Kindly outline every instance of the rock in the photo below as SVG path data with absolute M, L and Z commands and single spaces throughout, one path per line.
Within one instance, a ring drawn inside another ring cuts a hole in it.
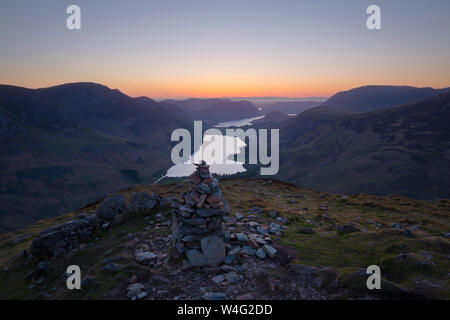
M 136 277 L 138 276 L 134 275 L 130 278 L 130 283 L 136 283 L 138 278 Z
M 126 207 L 125 202 L 123 196 L 119 194 L 120 195 L 110 196 L 105 198 L 100 205 L 96 212 L 97 217 L 103 220 L 112 222 L 116 217 L 116 216 L 120 215 L 124 212 Z
M 146 292 L 146 289 L 144 285 L 140 283 L 132 283 L 134 284 L 130 284 L 127 288 L 127 296 L 131 299 L 135 298 L 136 299 L 138 295 L 141 295 L 142 298 L 142 292 Z
M 225 293 L 212 293 L 208 292 L 204 294 L 203 297 L 204 300 L 225 300 L 227 296 L 226 295 Z
M 223 265 L 220 267 L 221 271 L 222 271 L 226 273 L 230 272 L 231 271 L 235 271 L 237 270 L 233 267 L 228 265 Z
M 249 240 L 247 235 L 246 235 L 243 233 L 236 233 L 235 235 L 238 241 L 245 242 L 247 242 Z
M 236 283 L 242 279 L 242 276 L 238 275 L 235 271 L 231 271 L 224 275 L 224 276 L 227 281 L 231 283 Z
M 181 268 L 182 271 L 186 271 L 192 268 L 193 267 L 189 261 L 185 260 L 183 260 Z
M 231 264 L 235 258 L 235 255 L 227 255 L 224 260 L 224 263 L 227 264 Z
M 236 297 L 236 300 L 254 300 L 254 298 L 253 294 L 247 293 L 246 294 L 240 295 Z
M 197 249 L 191 249 L 186 252 L 186 255 L 191 265 L 195 267 L 199 267 L 206 266 L 208 265 L 208 261 L 205 258 L 202 252 L 201 252 Z
M 80 214 L 74 219 L 62 224 L 47 229 L 40 233 L 33 241 L 30 247 L 30 252 L 34 257 L 43 258 L 49 258 L 58 256 L 68 252 L 74 248 L 79 247 L 80 242 L 89 240 L 93 237 L 94 233 L 97 229 L 97 215 L 82 215 Z
M 270 218 L 274 219 L 275 218 L 281 213 L 277 211 L 269 211 L 269 214 Z
M 197 209 L 196 214 L 202 217 L 209 217 L 213 216 L 224 215 L 226 212 L 222 209 L 210 209 L 200 208 L 202 209 Z
M 352 224 L 347 224 L 343 225 L 339 225 L 337 228 L 337 233 L 338 235 L 351 233 L 360 231 Z
M 262 234 L 263 235 L 267 234 L 268 233 L 267 229 L 266 229 L 262 227 L 258 226 L 256 229 L 258 233 Z
M 235 255 L 241 251 L 241 247 L 237 246 L 239 247 L 235 247 L 231 249 L 228 253 L 230 255 Z
M 401 226 L 399 223 L 396 222 L 390 225 L 391 228 L 399 228 L 400 230 Z
M 128 206 L 126 207 L 126 211 L 130 213 L 135 213 L 148 212 L 152 210 L 158 202 L 157 197 L 153 194 L 149 194 L 145 192 L 135 192 L 137 193 L 133 193 L 130 199 Z
M 148 294 L 146 291 L 141 291 L 143 292 L 138 293 L 136 297 L 138 298 L 136 299 L 141 299 L 145 298 Z
M 271 246 L 269 245 L 265 245 L 264 244 L 263 249 L 270 257 L 274 257 L 277 252 L 277 250 Z
M 269 227 L 269 232 L 273 234 L 279 233 L 281 230 L 281 226 L 279 224 L 275 223 L 271 223 Z
M 223 262 L 225 255 L 225 245 L 223 239 L 216 236 L 210 236 L 201 240 L 201 247 L 205 258 L 210 266 L 216 266 Z
M 156 213 L 155 216 L 155 221 L 159 222 L 165 219 L 165 217 L 160 213 Z
M 446 232 L 448 233 L 443 233 L 442 236 L 446 238 L 449 238 L 450 240 L 450 232 Z
M 259 207 L 254 207 L 249 210 L 249 214 L 259 214 L 263 212 L 263 209 Z
M 107 273 L 113 273 L 117 272 L 122 269 L 121 265 L 120 265 L 116 263 L 110 263 L 101 268 L 101 271 Z
M 149 251 L 145 251 L 141 252 L 135 252 L 135 258 L 137 262 L 145 263 L 146 262 L 156 259 L 157 257 L 155 254 Z
M 288 223 L 287 222 L 287 219 L 282 217 L 276 217 L 276 220 L 284 224 Z
M 268 243 L 262 238 L 259 238 L 259 237 L 255 239 L 255 241 L 257 244 L 264 245 Z
M 260 248 L 256 250 L 256 256 L 260 259 L 264 259 L 266 256 L 266 254 L 263 248 Z
M 243 246 L 242 248 L 242 252 L 243 252 L 248 255 L 251 256 L 255 255 L 256 251 L 256 250 L 249 246 Z
M 105 222 L 101 225 L 100 229 L 103 231 L 105 231 L 111 228 L 111 224 L 109 222 Z
M 303 227 L 299 228 L 297 232 L 301 234 L 315 234 L 316 232 L 311 228 L 306 227 Z
M 236 219 L 239 220 L 243 219 L 244 217 L 244 215 L 240 214 L 242 213 L 236 212 L 235 215 Z
M 219 275 L 212 277 L 212 281 L 217 284 L 219 284 L 225 280 L 225 279 L 224 275 Z

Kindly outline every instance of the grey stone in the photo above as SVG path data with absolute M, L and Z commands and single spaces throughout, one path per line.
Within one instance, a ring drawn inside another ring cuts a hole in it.
M 217 284 L 219 284 L 225 280 L 225 279 L 224 275 L 218 275 L 213 277 L 212 276 L 212 281 L 216 283 Z
M 271 218 L 276 218 L 280 213 L 281 212 L 275 211 L 271 211 L 270 210 L 269 215 Z
M 145 192 L 135 192 L 137 193 L 133 193 L 130 199 L 128 206 L 126 207 L 126 211 L 131 213 L 138 212 L 147 212 L 154 208 L 155 206 L 158 202 L 156 196 L 152 194 L 149 194 Z
M 216 266 L 223 262 L 225 255 L 225 245 L 223 239 L 216 236 L 210 236 L 201 240 L 201 247 L 205 258 L 210 266 Z
M 225 273 L 225 278 L 228 282 L 232 283 L 236 283 L 242 279 L 243 278 L 234 271 L 231 271 L 226 274 Z
M 230 255 L 234 255 L 238 253 L 241 249 L 240 247 L 235 247 L 231 249 L 228 253 Z
M 140 292 L 139 295 L 138 293 L 136 297 L 138 298 L 136 299 L 142 299 L 144 298 L 149 294 L 145 291 Z
M 208 261 L 205 258 L 202 252 L 201 252 L 197 249 L 191 249 L 186 252 L 186 255 L 191 265 L 195 267 L 199 267 L 206 266 L 208 265 Z
M 274 257 L 277 252 L 277 250 L 271 246 L 269 245 L 264 245 L 263 248 L 266 253 L 271 257 Z
M 256 250 L 249 246 L 243 246 L 242 248 L 242 252 L 243 252 L 248 255 L 253 256 L 251 255 L 255 255 L 256 251 Z
M 80 214 L 74 219 L 62 224 L 47 229 L 42 232 L 33 240 L 29 250 L 32 255 L 39 258 L 55 257 L 68 252 L 72 249 L 78 247 L 80 242 L 88 240 L 92 238 L 94 233 L 97 229 L 97 217 L 95 214 L 91 215 L 82 215 Z
M 196 214 L 202 217 L 207 217 L 226 214 L 226 211 L 223 209 L 211 209 L 199 208 L 201 209 L 197 209 Z
M 96 214 L 100 219 L 112 222 L 116 216 L 121 214 L 125 211 L 126 205 L 123 196 L 119 194 L 120 195 L 110 196 L 105 198 L 100 205 L 96 212 Z
M 147 262 L 156 259 L 157 257 L 155 254 L 149 251 L 144 251 L 142 252 L 135 252 L 135 258 L 137 262 Z
M 244 215 L 240 214 L 242 213 L 237 212 L 236 211 L 235 216 L 237 220 L 242 220 L 240 219 L 244 218 Z
M 224 263 L 228 265 L 232 263 L 235 258 L 235 255 L 227 255 L 224 260 Z
M 450 232 L 446 232 L 448 233 L 443 233 L 442 236 L 446 238 L 450 238 Z
M 226 295 L 225 293 L 212 293 L 208 292 L 204 294 L 203 297 L 204 300 L 225 300 L 227 296 Z
M 139 283 L 131 283 L 127 288 L 127 296 L 131 299 L 134 297 L 136 297 L 143 292 L 146 292 L 145 286 L 143 284 Z
M 399 223 L 395 222 L 396 223 L 391 224 L 390 227 L 393 228 L 401 228 L 401 225 Z
M 256 229 L 258 233 L 262 234 L 263 235 L 267 234 L 268 233 L 267 229 L 266 229 L 262 227 L 258 226 Z
M 352 224 L 344 224 L 346 225 L 341 225 L 337 227 L 337 234 L 346 234 L 360 231 Z
M 259 214 L 263 212 L 263 209 L 259 207 L 254 207 L 250 209 L 249 212 L 251 214 Z
M 235 235 L 238 241 L 245 242 L 249 241 L 248 240 L 247 234 L 246 236 L 244 233 L 236 233 Z
M 108 273 L 112 273 L 117 272 L 122 269 L 121 265 L 120 265 L 116 263 L 110 263 L 101 268 L 101 271 Z
M 256 256 L 260 259 L 264 259 L 266 256 L 266 254 L 263 248 L 260 248 L 256 250 Z

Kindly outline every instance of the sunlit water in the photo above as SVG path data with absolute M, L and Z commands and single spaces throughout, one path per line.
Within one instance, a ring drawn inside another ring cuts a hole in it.
M 246 118 L 244 119 L 227 121 L 216 124 L 215 127 L 240 127 L 248 125 L 251 125 L 253 121 L 260 119 L 261 119 L 265 116 L 257 116 L 259 117 Z
M 246 146 L 245 142 L 239 138 L 234 136 L 218 135 L 205 135 L 203 139 L 203 143 L 199 149 L 185 162 L 174 165 L 168 169 L 166 174 L 157 180 L 156 183 L 166 177 L 185 177 L 191 175 L 195 170 L 194 163 L 199 163 L 201 159 L 201 154 L 203 154 L 203 159 L 210 167 L 210 172 L 219 175 L 231 175 L 246 171 L 243 163 L 232 160 L 235 155 L 239 154 L 240 150 Z M 240 127 L 252 124 L 252 121 L 263 118 L 265 116 L 258 116 L 260 117 L 255 117 L 218 123 L 215 127 L 225 128 L 226 127 Z M 212 147 L 216 152 L 214 153 L 210 153 Z M 220 161 L 217 159 L 226 159 L 226 161 Z

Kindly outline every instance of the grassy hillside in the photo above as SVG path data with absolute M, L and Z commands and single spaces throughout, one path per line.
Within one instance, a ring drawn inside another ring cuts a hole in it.
M 161 260 L 161 265 L 147 266 L 137 263 L 132 255 L 135 248 L 145 245 L 161 254 L 168 253 L 167 237 L 170 233 L 170 208 L 161 206 L 144 215 L 137 214 L 107 232 L 99 232 L 94 240 L 64 256 L 51 260 L 51 266 L 40 281 L 25 280 L 25 275 L 35 268 L 39 261 L 21 256 L 21 251 L 28 248 L 33 238 L 41 231 L 53 225 L 67 221 L 81 212 L 94 213 L 99 201 L 88 205 L 81 210 L 43 221 L 19 231 L 0 235 L 0 299 L 126 299 L 126 287 L 134 276 L 150 290 L 147 299 L 172 299 L 176 297 L 192 299 L 202 295 L 204 290 L 227 293 L 231 299 L 248 292 L 256 299 L 311 299 L 316 298 L 339 299 L 351 297 L 362 298 L 369 296 L 376 298 L 450 298 L 450 281 L 448 275 L 450 268 L 450 240 L 446 234 L 450 231 L 450 200 L 430 201 L 413 200 L 402 196 L 336 195 L 319 192 L 268 179 L 242 179 L 220 179 L 224 196 L 231 208 L 231 216 L 226 226 L 237 232 L 245 232 L 248 222 L 256 222 L 263 226 L 276 222 L 285 227 L 281 235 L 271 235 L 273 244 L 280 252 L 273 258 L 241 257 L 232 267 L 244 266 L 243 279 L 228 293 L 229 285 L 217 285 L 210 279 L 217 271 L 206 268 L 184 271 Z M 189 186 L 177 182 L 161 185 L 137 185 L 118 192 L 128 199 L 133 192 L 140 191 L 155 192 L 164 197 L 176 197 Z M 373 264 L 380 265 L 383 279 L 381 297 L 365 288 L 366 277 L 358 278 L 358 270 Z M 79 265 L 90 282 L 80 290 L 68 291 L 65 286 L 64 270 L 70 263 Z M 319 271 L 310 287 L 298 282 L 310 275 L 307 266 Z M 115 271 L 104 270 L 108 261 L 113 261 L 121 267 Z M 351 233 L 340 232 L 342 226 L 350 223 L 354 226 Z M 245 216 L 242 220 L 232 219 L 237 211 Z M 155 214 L 159 212 L 166 218 L 158 223 Z M 284 221 L 276 220 L 274 212 Z

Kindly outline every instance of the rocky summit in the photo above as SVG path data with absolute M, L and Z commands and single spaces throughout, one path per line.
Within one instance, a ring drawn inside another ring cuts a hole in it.
M 128 299 L 135 300 L 158 299 L 450 299 L 450 293 L 450 200 L 423 201 L 395 195 L 382 196 L 330 194 L 302 188 L 272 179 L 212 178 L 202 165 L 184 184 L 181 179 L 172 183 L 152 185 L 136 185 L 106 196 L 77 210 L 55 218 L 41 221 L 25 229 L 0 235 L 0 299 Z M 81 271 L 81 290 L 69 290 L 66 285 L 67 269 L 71 265 L 78 265 Z M 366 283 L 369 276 L 366 268 L 371 265 L 379 265 L 381 272 L 381 290 L 368 290 Z M 178 251 L 177 246 L 182 244 L 185 250 Z

